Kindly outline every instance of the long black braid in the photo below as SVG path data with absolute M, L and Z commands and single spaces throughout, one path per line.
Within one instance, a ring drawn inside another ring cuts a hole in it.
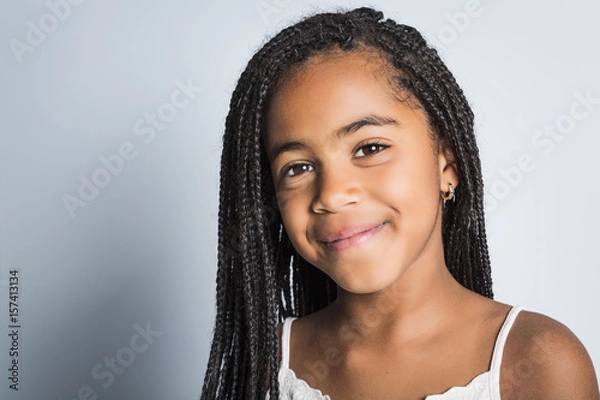
M 461 89 L 436 52 L 414 28 L 383 19 L 382 13 L 368 7 L 346 12 L 317 14 L 285 29 L 271 39 L 254 55 L 241 75 L 233 94 L 226 122 L 221 163 L 218 233 L 217 312 L 210 356 L 201 399 L 264 399 L 268 390 L 272 400 L 279 397 L 276 325 L 288 316 L 303 316 L 318 310 L 331 303 L 336 298 L 336 285 L 329 277 L 300 257 L 289 240 L 278 212 L 270 169 L 263 142 L 265 116 L 269 99 L 289 72 L 302 65 L 311 57 L 333 51 L 374 50 L 385 57 L 399 87 L 411 94 L 425 110 L 434 138 L 449 148 L 455 156 L 460 182 L 456 191 L 456 201 L 445 205 L 442 222 L 445 262 L 454 278 L 468 289 L 493 299 L 490 265 L 484 221 L 482 176 L 478 150 L 473 130 L 473 113 Z

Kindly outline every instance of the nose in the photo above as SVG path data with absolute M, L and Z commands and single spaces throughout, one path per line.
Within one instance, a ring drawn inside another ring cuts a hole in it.
M 322 168 L 317 178 L 315 197 L 311 206 L 313 212 L 320 214 L 327 213 L 339 213 L 343 208 L 360 203 L 362 196 L 362 192 L 356 174 L 348 169 L 340 169 L 339 167 L 335 170 Z

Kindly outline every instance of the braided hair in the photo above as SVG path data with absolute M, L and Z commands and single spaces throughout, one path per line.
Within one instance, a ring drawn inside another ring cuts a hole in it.
M 446 265 L 456 280 L 465 287 L 488 298 L 493 298 L 490 264 L 485 229 L 483 202 L 483 184 L 478 150 L 473 129 L 473 113 L 461 89 L 436 52 L 414 28 L 384 18 L 382 13 L 370 8 L 359 8 L 348 12 L 322 13 L 306 18 L 275 35 L 254 55 L 241 75 L 232 96 L 226 121 L 221 162 L 218 223 L 217 311 L 211 349 L 201 399 L 264 399 L 268 391 L 271 399 L 279 398 L 277 326 L 286 317 L 307 315 L 328 305 L 336 298 L 336 284 L 325 274 L 300 257 L 293 247 L 285 231 L 277 205 L 271 172 L 263 141 L 265 120 L 269 100 L 288 74 L 312 57 L 335 51 L 351 52 L 369 49 L 383 55 L 399 87 L 407 91 L 425 111 L 434 138 L 453 152 L 460 182 L 456 190 L 456 201 L 445 205 L 442 218 L 442 235 Z

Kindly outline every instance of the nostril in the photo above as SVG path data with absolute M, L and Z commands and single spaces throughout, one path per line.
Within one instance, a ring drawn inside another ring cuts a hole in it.
M 362 197 L 361 191 L 355 187 L 347 187 L 338 186 L 335 188 L 329 188 L 326 190 L 320 190 L 316 195 L 312 205 L 313 211 L 323 213 L 335 213 L 350 205 L 359 203 Z

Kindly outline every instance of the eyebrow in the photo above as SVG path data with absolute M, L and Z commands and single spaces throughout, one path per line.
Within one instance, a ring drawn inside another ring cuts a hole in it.
M 378 116 L 376 115 L 368 115 L 350 123 L 342 127 L 335 131 L 335 135 L 339 139 L 343 138 L 359 130 L 365 126 L 375 126 L 396 125 L 400 125 L 397 121 L 392 118 Z M 305 141 L 292 141 L 275 144 L 269 155 L 271 162 L 273 162 L 283 153 L 287 151 L 300 150 L 304 150 L 309 148 Z

